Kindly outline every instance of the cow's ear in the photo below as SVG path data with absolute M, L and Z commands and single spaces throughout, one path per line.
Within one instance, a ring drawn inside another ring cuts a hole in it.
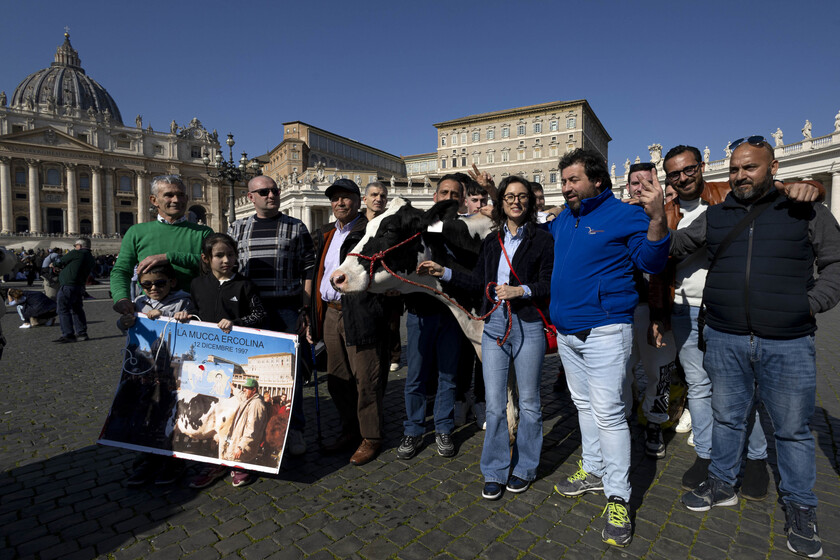
M 453 200 L 446 200 L 437 203 L 424 214 L 424 221 L 426 225 L 430 225 L 440 221 L 444 221 L 458 218 L 459 201 Z

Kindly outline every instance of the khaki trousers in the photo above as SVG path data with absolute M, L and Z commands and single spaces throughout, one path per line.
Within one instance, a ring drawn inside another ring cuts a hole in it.
M 328 391 L 337 409 L 341 420 L 343 433 L 352 436 L 359 435 L 365 439 L 381 440 L 383 436 L 383 409 L 384 383 L 387 378 L 387 362 L 385 358 L 387 337 L 382 337 L 382 341 L 369 345 L 346 345 L 343 312 L 329 306 L 326 311 L 323 330 L 327 356 Z

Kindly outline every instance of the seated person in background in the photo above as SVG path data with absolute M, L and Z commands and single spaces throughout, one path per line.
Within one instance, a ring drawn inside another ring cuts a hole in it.
M 135 311 L 144 313 L 150 319 L 156 319 L 162 316 L 167 317 L 172 317 L 179 311 L 191 312 L 193 308 L 192 302 L 188 293 L 182 290 L 177 289 L 177 275 L 171 264 L 166 264 L 154 266 L 139 275 L 139 283 L 145 292 L 134 299 Z M 135 323 L 136 319 L 134 314 L 123 314 L 118 321 L 118 326 L 122 331 L 131 328 Z
M 55 301 L 49 298 L 43 293 L 35 291 L 25 291 L 17 289 L 9 289 L 7 296 L 8 304 L 16 306 L 19 316 L 24 323 L 18 328 L 29 328 L 35 326 L 44 325 L 48 326 L 52 325 L 57 314 Z

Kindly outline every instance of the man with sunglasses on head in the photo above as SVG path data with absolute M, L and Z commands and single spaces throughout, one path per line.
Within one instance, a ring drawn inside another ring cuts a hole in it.
M 311 293 L 312 278 L 308 278 L 315 265 L 314 245 L 308 230 L 302 221 L 280 212 L 280 191 L 275 181 L 268 176 L 259 176 L 249 180 L 247 198 L 254 206 L 255 214 L 236 221 L 229 226 L 228 233 L 237 243 L 238 251 L 239 272 L 249 278 L 258 286 L 263 304 L 269 313 L 268 328 L 280 332 L 304 334 L 308 323 L 308 304 Z M 307 450 L 303 434 L 305 419 L 302 408 L 302 392 L 304 364 L 309 351 L 305 338 L 301 337 L 296 370 L 295 397 L 290 422 L 286 451 L 293 456 L 303 455 Z
M 693 465 L 683 474 L 682 487 L 686 490 L 693 490 L 706 480 L 711 459 L 712 433 L 712 383 L 703 365 L 703 353 L 698 347 L 698 335 L 697 318 L 700 312 L 709 259 L 703 250 L 681 259 L 673 259 L 667 272 L 673 272 L 674 300 L 671 321 L 680 362 L 684 370 L 688 387 L 688 403 L 692 422 L 693 440 L 697 457 Z M 705 164 L 698 149 L 692 146 L 678 145 L 667 152 L 663 162 L 667 182 L 677 191 L 677 197 L 666 204 L 665 211 L 669 229 L 678 230 L 685 228 L 704 215 L 708 207 L 722 203 L 731 189 L 728 182 L 705 182 L 703 176 Z M 747 459 L 740 493 L 747 499 L 760 500 L 766 496 L 769 479 L 766 462 L 767 453 L 766 440 L 760 424 L 750 422 L 756 429 L 751 429 L 747 446 Z M 801 182 L 786 184 L 776 181 L 775 186 L 794 200 L 811 201 L 825 194 L 818 182 Z
M 681 500 L 692 511 L 705 511 L 714 506 L 736 506 L 738 502 L 735 486 L 754 403 L 760 399 L 772 421 L 780 477 L 779 492 L 785 514 L 789 550 L 814 559 L 823 553 L 816 523 L 817 498 L 813 491 L 816 480 L 815 444 L 809 423 L 815 407 L 816 367 L 815 348 L 816 314 L 831 309 L 840 299 L 840 227 L 824 205 L 812 202 L 799 203 L 783 195 L 774 178 L 779 166 L 772 147 L 762 136 L 735 140 L 729 167 L 730 192 L 722 203 L 711 207 L 688 227 L 673 233 L 671 254 L 682 257 L 697 252 L 711 259 L 703 293 L 707 312 L 703 338 L 707 345 L 703 363 L 713 384 L 712 401 L 713 416 L 711 459 L 706 480 Z M 814 264 L 820 277 L 814 279 Z
M 214 232 L 209 227 L 192 223 L 186 219 L 188 197 L 184 183 L 179 175 L 164 175 L 153 178 L 151 186 L 150 203 L 158 212 L 155 220 L 137 224 L 129 228 L 123 238 L 118 257 L 110 274 L 110 284 L 115 310 L 121 315 L 135 313 L 135 306 L 130 298 L 132 277 L 136 271 L 139 276 L 158 266 L 170 264 L 175 272 L 178 289 L 188 291 L 192 280 L 199 275 L 201 246 L 204 239 Z M 153 480 L 157 485 L 172 484 L 184 471 L 184 462 L 178 459 L 143 453 L 134 464 L 134 471 L 126 481 L 128 486 L 138 486 Z

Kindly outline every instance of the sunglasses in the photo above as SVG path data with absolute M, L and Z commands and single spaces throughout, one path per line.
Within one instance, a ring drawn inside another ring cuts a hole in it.
M 152 288 L 153 286 L 159 288 L 169 285 L 170 280 L 166 279 L 157 279 L 159 280 L 140 282 L 141 287 L 147 290 Z
M 278 197 L 280 191 L 278 187 L 272 187 L 270 188 L 265 188 L 249 191 L 251 193 L 257 194 L 262 197 L 267 197 L 269 193 L 273 194 Z
M 734 150 L 736 147 L 745 142 L 757 147 L 760 147 L 766 144 L 769 145 L 769 143 L 763 136 L 757 135 L 741 138 L 731 142 L 729 146 L 730 150 Z
M 694 176 L 700 167 L 700 164 L 695 164 L 686 167 L 681 170 L 673 171 L 666 174 L 666 179 L 672 182 L 678 180 L 681 174 L 685 174 L 688 178 Z

